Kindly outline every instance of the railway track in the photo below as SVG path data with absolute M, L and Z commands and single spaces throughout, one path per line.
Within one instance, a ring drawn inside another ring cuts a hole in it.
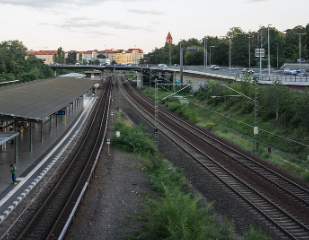
M 271 228 L 274 233 L 282 239 L 309 239 L 309 221 L 307 216 L 309 216 L 309 192 L 308 188 L 273 170 L 266 162 L 262 162 L 254 157 L 248 156 L 245 152 L 229 146 L 226 142 L 219 140 L 204 130 L 195 126 L 163 108 L 159 106 L 159 131 L 170 139 L 194 159 L 203 168 L 222 185 L 223 185 L 242 202 L 248 206 L 257 217 L 263 220 Z M 123 81 L 123 92 L 126 101 L 132 105 L 137 111 L 141 112 L 144 118 L 148 121 L 153 124 L 154 109 L 154 105 L 153 101 L 142 95 L 126 81 Z
M 80 140 L 80 144 L 76 148 L 78 150 L 70 155 L 62 167 L 63 171 L 58 174 L 59 178 L 51 180 L 50 190 L 44 199 L 37 203 L 36 206 L 31 206 L 27 211 L 35 213 L 30 216 L 23 218 L 27 224 L 21 229 L 16 229 L 3 239 L 58 239 L 59 236 L 64 233 L 63 229 L 65 228 L 68 219 L 76 205 L 81 193 L 85 190 L 84 188 L 90 177 L 102 146 L 103 139 L 105 138 L 111 94 L 112 85 L 111 78 L 105 82 L 104 90 L 91 114 L 89 124 L 84 130 L 85 131 L 83 139 Z

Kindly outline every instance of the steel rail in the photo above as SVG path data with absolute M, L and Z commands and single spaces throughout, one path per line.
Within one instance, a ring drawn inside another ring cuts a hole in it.
M 244 196 L 232 186 L 219 177 L 219 175 L 214 173 L 213 171 L 206 166 L 198 159 L 194 156 L 187 150 L 180 146 L 182 148 L 202 165 L 208 169 L 215 176 L 228 187 L 239 196 L 242 198 L 249 204 L 253 207 L 261 214 L 267 219 L 272 222 L 273 222 L 273 224 L 285 234 L 293 239 L 298 239 L 297 237 L 293 236 L 290 232 L 285 229 L 286 227 L 287 226 L 283 227 L 277 222 L 279 221 L 274 221 L 271 217 L 262 210 L 261 207 L 257 207 L 256 204 L 252 204 L 249 199 L 248 199 Z M 279 211 L 283 213 L 287 216 L 288 216 L 291 221 L 295 222 L 303 229 L 308 233 L 309 230 L 308 227 L 301 223 L 296 219 L 288 213 L 268 199 L 266 197 L 265 201 L 272 205 Z M 237 180 L 242 183 L 243 185 L 251 189 L 260 197 L 264 197 L 263 195 L 262 195 L 245 183 L 240 179 Z M 182 140 L 194 147 L 194 146 L 187 141 L 188 140 L 182 138 Z M 202 152 L 198 149 L 194 150 L 197 151 L 204 155 L 206 157 L 208 156 Z M 133 105 L 133 101 L 128 100 L 128 98 L 125 99 L 131 104 Z M 171 138 L 171 140 L 176 143 L 175 144 L 179 145 L 178 142 Z M 166 132 L 162 131 L 166 136 L 170 138 Z M 152 119 L 152 115 L 150 113 L 146 113 L 150 116 Z M 138 108 L 143 108 L 140 104 Z M 226 171 L 225 167 L 223 170 Z M 164 125 L 161 122 L 162 126 Z M 136 103 L 134 103 L 135 104 L 139 105 Z M 176 134 L 175 131 L 174 134 Z M 142 110 L 145 111 L 147 110 Z
M 18 238 L 18 239 L 22 239 L 24 237 L 28 230 L 42 211 L 44 207 L 49 201 L 56 193 L 57 189 L 63 184 L 63 181 L 66 176 L 71 169 L 77 157 L 81 152 L 87 141 L 90 136 L 90 129 L 94 126 L 95 120 L 95 116 L 91 121 L 89 129 L 86 134 L 85 138 L 83 139 L 82 140 L 81 146 L 79 148 L 76 152 L 75 156 L 71 162 L 70 163 L 65 172 L 52 190 L 49 195 L 45 200 L 38 210 L 34 216 L 23 231 L 22 232 Z M 95 109 L 95 112 L 91 112 L 96 116 L 101 109 L 99 109 L 100 103 L 102 102 L 107 90 L 105 90 L 105 93 L 101 95 L 98 105 Z M 96 132 L 96 135 L 94 143 L 97 143 L 100 132 Z M 93 149 L 90 155 L 87 161 L 90 159 L 93 153 Z M 59 218 L 55 221 L 57 222 Z M 93 139 L 93 136 L 90 137 Z M 51 228 L 54 229 L 54 226 Z
M 231 151 L 239 155 L 251 163 L 256 165 L 263 170 L 267 171 L 272 174 L 279 178 L 277 181 L 284 180 L 285 182 L 280 184 L 268 176 L 268 174 L 266 178 L 265 172 L 260 172 L 255 169 L 247 164 L 247 162 L 240 161 L 240 160 L 224 151 L 224 150 L 213 144 L 204 138 L 199 136 L 191 130 L 187 129 L 191 134 L 213 147 L 220 151 L 231 158 L 235 161 L 248 169 L 267 181 L 269 181 L 280 189 L 288 193 L 293 197 L 304 204 L 309 207 L 309 190 L 289 179 L 275 171 L 267 167 L 256 161 L 250 157 L 240 152 L 234 148 L 226 144 L 210 135 L 193 125 L 185 121 L 174 114 L 168 111 L 162 107 L 160 107 L 160 114 L 164 115 L 168 115 L 172 117 L 181 123 L 173 122 L 182 127 L 180 123 L 184 124 L 194 130 L 206 137 L 212 140 Z M 150 106 L 153 106 L 153 102 L 148 98 L 135 93 L 137 92 L 134 88 L 134 92 L 139 99 L 143 99 L 148 102 Z M 296 187 L 298 189 L 293 189 L 294 193 L 293 191 L 287 188 L 286 184 L 292 185 L 292 187 Z M 129 84 L 128 86 L 133 90 L 133 87 Z M 274 176 L 271 177 L 274 178 Z

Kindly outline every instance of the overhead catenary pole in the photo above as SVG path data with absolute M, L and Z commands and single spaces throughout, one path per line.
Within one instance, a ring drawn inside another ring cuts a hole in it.
M 155 110 L 154 127 L 154 136 L 155 148 L 156 152 L 158 152 L 159 146 L 159 125 L 158 127 L 159 121 L 159 111 L 158 100 L 159 102 L 158 95 L 158 80 L 156 77 L 155 82 Z

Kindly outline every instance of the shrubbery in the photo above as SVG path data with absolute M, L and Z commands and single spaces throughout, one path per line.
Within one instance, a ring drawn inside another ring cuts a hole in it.
M 234 223 L 225 219 L 221 226 L 216 225 L 214 216 L 208 212 L 213 203 L 207 204 L 202 203 L 200 199 L 197 195 L 192 193 L 192 191 L 185 182 L 182 169 L 172 167 L 169 162 L 164 160 L 158 155 L 154 156 L 148 153 L 153 153 L 153 141 L 149 138 L 149 134 L 145 132 L 145 128 L 140 125 L 132 128 L 120 119 L 120 115 L 116 113 L 117 119 L 114 124 L 114 131 L 113 138 L 116 139 L 115 132 L 120 131 L 121 137 L 116 141 L 118 145 L 132 152 L 139 152 L 139 159 L 152 182 L 154 193 L 149 194 L 146 202 L 142 204 L 140 214 L 133 218 L 142 224 L 143 227 L 125 238 L 127 239 L 154 240 L 162 239 L 171 240 L 191 240 L 234 239 Z M 252 228 L 244 236 L 244 240 L 259 239 L 270 239 L 263 236 L 261 232 L 257 232 Z M 143 142 L 144 147 L 140 147 Z

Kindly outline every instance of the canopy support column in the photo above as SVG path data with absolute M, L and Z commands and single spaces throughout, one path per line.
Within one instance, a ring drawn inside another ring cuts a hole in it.
M 15 163 L 18 163 L 18 137 L 15 137 Z
M 30 137 L 29 150 L 32 151 L 33 144 L 32 143 L 32 122 L 30 122 L 30 128 L 29 126 L 30 130 Z
M 41 142 L 43 142 L 43 121 L 41 124 Z

